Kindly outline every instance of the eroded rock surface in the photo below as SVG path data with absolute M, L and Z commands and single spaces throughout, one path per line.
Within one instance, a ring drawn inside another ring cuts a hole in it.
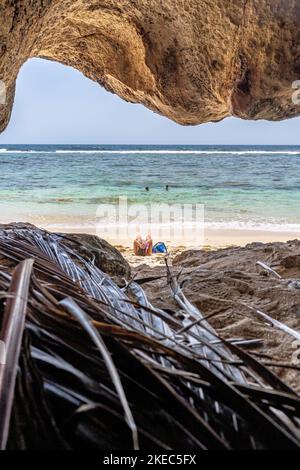
M 196 124 L 219 120 L 232 115 L 247 119 L 263 119 L 276 120 L 300 115 L 300 106 L 292 103 L 292 83 L 300 78 L 300 0 L 66 0 L 0 0 L 0 80 L 5 82 L 7 89 L 7 105 L 0 105 L 0 130 L 4 129 L 8 122 L 13 102 L 17 74 L 23 63 L 31 57 L 42 57 L 74 67 L 96 82 L 130 102 L 137 102 L 182 124 Z

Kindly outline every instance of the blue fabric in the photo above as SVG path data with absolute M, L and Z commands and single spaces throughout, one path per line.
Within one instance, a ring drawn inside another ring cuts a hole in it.
M 152 251 L 154 252 L 152 253 L 167 253 L 168 251 L 166 246 L 165 243 L 161 242 L 158 243 L 154 246 Z

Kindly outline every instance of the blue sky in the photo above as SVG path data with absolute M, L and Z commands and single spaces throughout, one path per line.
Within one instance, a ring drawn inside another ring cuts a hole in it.
M 13 114 L 8 128 L 0 137 L 0 143 L 43 143 L 62 144 L 66 143 L 83 144 L 269 144 L 300 144 L 299 130 L 300 126 L 300 118 L 278 123 L 244 121 L 231 118 L 220 123 L 186 127 L 176 124 L 165 118 L 155 114 L 142 106 L 126 103 L 116 96 L 109 93 L 74 69 L 49 61 L 38 59 L 32 59 L 25 64 L 20 71 Z

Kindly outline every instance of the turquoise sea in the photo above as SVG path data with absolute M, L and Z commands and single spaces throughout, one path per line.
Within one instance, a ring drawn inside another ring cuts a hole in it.
M 212 227 L 245 228 L 300 232 L 300 147 L 220 146 L 118 146 L 96 145 L 92 146 L 16 145 L 0 145 L 0 222 L 27 221 L 49 225 L 54 229 L 61 227 L 83 227 L 93 225 L 97 206 L 103 203 L 118 203 L 118 196 L 128 196 L 128 203 L 197 203 L 205 205 L 205 222 Z M 147 185 L 150 191 L 144 191 Z M 169 184 L 169 191 L 164 190 Z

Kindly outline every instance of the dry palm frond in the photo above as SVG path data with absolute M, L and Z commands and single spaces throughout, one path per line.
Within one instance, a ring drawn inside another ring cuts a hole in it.
M 19 264 L 13 271 L 6 305 L 2 322 L 2 327 L 0 339 L 5 346 L 5 363 L 0 365 L 0 449 L 5 449 L 7 441 L 12 407 L 13 406 L 14 392 L 19 357 L 25 322 L 25 317 L 27 309 L 28 294 L 31 271 L 34 261 L 29 259 Z
M 203 314 L 189 302 L 169 271 L 169 278 L 175 299 L 187 315 L 183 321 L 150 304 L 141 286 L 131 281 L 123 291 L 90 260 L 84 258 L 65 244 L 61 236 L 34 229 L 0 230 L 0 291 L 15 294 L 15 275 L 12 270 L 18 265 L 19 282 L 28 288 L 29 280 L 20 263 L 31 258 L 35 259 L 28 298 L 22 291 L 23 304 L 18 312 L 26 321 L 21 352 L 16 350 L 14 361 L 19 364 L 7 445 L 8 448 L 65 448 L 128 449 L 139 444 L 140 449 L 274 448 L 300 448 L 299 425 L 300 398 L 269 369 L 230 341 L 226 341 L 214 331 Z M 10 402 L 0 388 L 1 419 L 10 413 Z M 0 309 L 0 324 L 3 316 L 10 319 L 12 313 L 8 300 L 5 311 Z M 21 341 L 22 333 L 15 325 L 13 331 Z M 6 322 L 2 322 L 2 335 L 5 330 Z

